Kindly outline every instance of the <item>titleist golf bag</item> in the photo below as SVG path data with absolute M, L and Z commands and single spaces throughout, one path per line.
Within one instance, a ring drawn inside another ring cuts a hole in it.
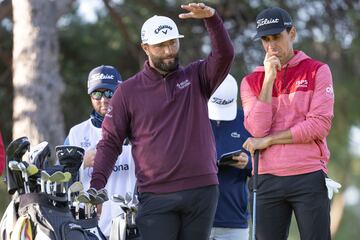
M 49 239 L 53 240 L 74 239 L 78 240 L 93 239 L 97 239 L 96 235 L 92 239 L 90 234 L 83 229 L 76 221 L 73 217 L 66 204 L 63 207 L 59 206 L 54 207 L 45 193 L 30 193 L 28 194 L 20 195 L 19 206 L 18 212 L 20 216 L 25 217 L 25 219 L 29 219 L 31 223 L 31 235 L 36 239 L 46 240 Z
M 96 213 L 88 219 L 75 219 L 70 209 L 71 203 L 73 196 L 69 198 L 67 192 L 69 182 L 73 182 L 72 176 L 77 176 L 77 172 L 82 162 L 84 153 L 84 149 L 74 146 L 58 146 L 56 150 L 57 157 L 61 165 L 50 166 L 47 164 L 50 151 L 47 142 L 41 143 L 41 146 L 35 146 L 32 152 L 28 162 L 22 160 L 25 153 L 30 150 L 30 144 L 27 137 L 22 137 L 11 142 L 6 150 L 7 176 L 8 193 L 14 196 L 2 218 L 0 224 L 0 240 L 28 240 L 32 239 L 45 240 L 50 239 L 58 240 L 73 239 L 77 240 L 88 239 L 106 239 L 100 230 L 97 223 Z

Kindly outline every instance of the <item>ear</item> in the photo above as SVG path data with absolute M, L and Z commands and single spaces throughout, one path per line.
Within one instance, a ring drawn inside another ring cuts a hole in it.
M 292 27 L 289 33 L 292 40 L 292 41 L 296 41 L 295 40 L 297 33 L 296 28 L 294 27 Z
M 146 54 L 147 55 L 149 55 L 148 52 L 149 45 L 147 44 L 142 43 L 141 46 L 143 50 Z

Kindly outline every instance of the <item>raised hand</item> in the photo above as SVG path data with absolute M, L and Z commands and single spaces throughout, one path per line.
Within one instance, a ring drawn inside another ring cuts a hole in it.
M 211 8 L 212 7 L 207 6 L 203 3 L 190 3 L 186 5 L 181 5 L 181 8 L 186 10 L 190 12 L 186 13 L 179 14 L 179 18 L 184 19 L 192 18 L 199 19 L 207 18 L 212 17 L 215 13 L 215 9 Z

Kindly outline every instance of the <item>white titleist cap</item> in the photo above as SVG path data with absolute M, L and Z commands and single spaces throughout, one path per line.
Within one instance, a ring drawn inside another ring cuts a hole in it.
M 153 45 L 173 39 L 179 38 L 183 38 L 184 36 L 179 34 L 178 28 L 173 20 L 167 17 L 163 16 L 158 16 L 156 15 L 146 20 L 142 27 L 141 32 L 141 37 L 142 43 Z
M 232 75 L 228 74 L 227 76 L 221 84 L 216 90 L 210 98 L 208 102 L 208 110 L 210 120 L 230 121 L 236 119 L 237 109 L 237 100 L 238 88 L 237 83 L 235 79 Z

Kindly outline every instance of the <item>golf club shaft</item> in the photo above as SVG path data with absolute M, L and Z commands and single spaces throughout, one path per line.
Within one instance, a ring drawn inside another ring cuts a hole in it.
M 252 240 L 255 240 L 256 238 L 256 200 L 258 181 L 258 173 L 259 155 L 259 150 L 257 150 L 254 152 L 254 156 L 253 163 L 254 169 L 253 188 L 253 211 L 252 220 L 253 218 L 252 227 Z

